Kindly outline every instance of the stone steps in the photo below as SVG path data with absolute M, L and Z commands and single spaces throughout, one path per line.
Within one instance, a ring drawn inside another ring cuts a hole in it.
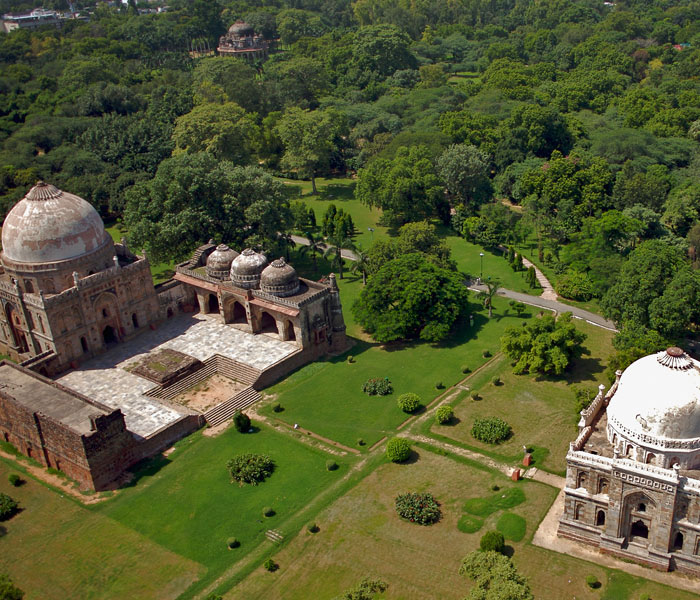
M 265 535 L 268 540 L 275 544 L 278 544 L 283 541 L 284 537 L 279 530 L 268 530 Z
M 220 424 L 231 418 L 237 411 L 241 411 L 260 399 L 259 393 L 252 387 L 247 387 L 236 395 L 208 411 L 203 416 L 207 423 L 212 427 Z

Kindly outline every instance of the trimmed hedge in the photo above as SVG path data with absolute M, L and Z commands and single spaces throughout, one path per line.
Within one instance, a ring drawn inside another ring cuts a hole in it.
M 401 438 L 393 438 L 387 442 L 386 455 L 392 462 L 403 462 L 409 458 L 411 454 L 411 446 L 407 439 Z
M 512 430 L 510 425 L 502 419 L 497 417 L 476 418 L 471 432 L 474 438 L 485 443 L 495 444 L 505 440 L 510 436 Z
M 262 482 L 274 472 L 274 461 L 267 455 L 247 453 L 236 456 L 227 463 L 227 467 L 233 481 L 237 481 L 241 485 L 247 483 L 252 485 L 256 485 Z
M 432 494 L 428 493 L 410 493 L 401 494 L 396 497 L 395 502 L 396 510 L 400 517 L 410 522 L 417 523 L 421 525 L 429 525 L 438 521 L 441 517 L 441 512 L 438 503 Z
M 454 412 L 452 406 L 445 404 L 437 408 L 436 413 L 436 422 L 443 425 L 448 423 L 452 420 L 454 416 Z
M 416 412 L 420 408 L 421 404 L 421 398 L 417 394 L 409 392 L 404 394 L 400 395 L 397 401 L 397 405 L 403 412 L 411 414 Z

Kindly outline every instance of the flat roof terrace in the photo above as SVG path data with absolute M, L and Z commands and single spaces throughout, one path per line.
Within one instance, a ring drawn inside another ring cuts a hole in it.
M 121 409 L 125 416 L 127 429 L 142 437 L 147 437 L 178 420 L 184 413 L 145 395 L 148 390 L 155 386 L 152 382 L 126 371 L 125 367 L 136 359 L 154 351 L 169 348 L 192 356 L 203 361 L 217 353 L 261 370 L 285 358 L 299 349 L 291 342 L 284 342 L 264 334 L 254 335 L 243 332 L 230 325 L 222 324 L 215 315 L 196 314 L 192 315 L 179 315 L 168 320 L 155 330 L 146 330 L 134 339 L 116 345 L 107 352 L 84 363 L 80 367 L 57 378 L 59 383 L 107 406 Z
M 88 434 L 91 430 L 90 416 L 111 414 L 107 410 L 89 402 L 79 396 L 63 390 L 53 382 L 42 381 L 39 377 L 28 373 L 12 364 L 0 364 L 0 391 L 14 399 L 33 413 L 41 413 L 59 422 L 79 434 Z

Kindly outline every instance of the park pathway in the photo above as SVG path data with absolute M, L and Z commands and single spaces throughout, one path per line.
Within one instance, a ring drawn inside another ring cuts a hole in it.
M 571 312 L 574 317 L 582 319 L 595 326 L 613 331 L 617 331 L 614 323 L 595 313 L 557 301 L 558 297 L 551 284 L 540 270 L 528 260 L 523 258 L 524 267 L 534 266 L 538 281 L 543 290 L 542 296 L 534 296 L 499 287 L 499 295 L 530 305 L 559 313 Z M 292 240 L 299 245 L 309 245 L 308 239 L 302 236 L 292 235 Z M 351 250 L 341 250 L 342 257 L 350 260 L 356 260 L 356 256 Z M 477 285 L 472 282 L 467 288 L 477 292 L 486 290 L 485 286 Z

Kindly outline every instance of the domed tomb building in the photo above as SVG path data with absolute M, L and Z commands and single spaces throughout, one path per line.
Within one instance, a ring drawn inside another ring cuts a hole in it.
M 262 35 L 256 33 L 251 25 L 243 21 L 239 20 L 232 24 L 226 34 L 220 37 L 219 44 L 217 48 L 218 53 L 223 56 L 227 56 L 242 57 L 248 60 L 264 59 L 268 56 L 269 45 Z
M 0 352 L 18 361 L 41 362 L 40 372 L 53 374 L 104 350 L 109 346 L 127 338 L 160 318 L 158 300 L 152 284 L 148 259 L 131 254 L 124 243 L 115 245 L 96 210 L 84 199 L 39 181 L 8 213 L 2 228 L 2 250 L 0 257 Z
M 616 381 L 606 394 L 603 385 L 591 406 L 581 413 L 578 436 L 567 454 L 567 472 L 564 513 L 560 519 L 558 535 L 597 546 L 601 551 L 664 570 L 677 570 L 700 576 L 700 364 L 679 348 L 671 347 L 664 351 L 638 359 L 622 373 L 618 371 Z

